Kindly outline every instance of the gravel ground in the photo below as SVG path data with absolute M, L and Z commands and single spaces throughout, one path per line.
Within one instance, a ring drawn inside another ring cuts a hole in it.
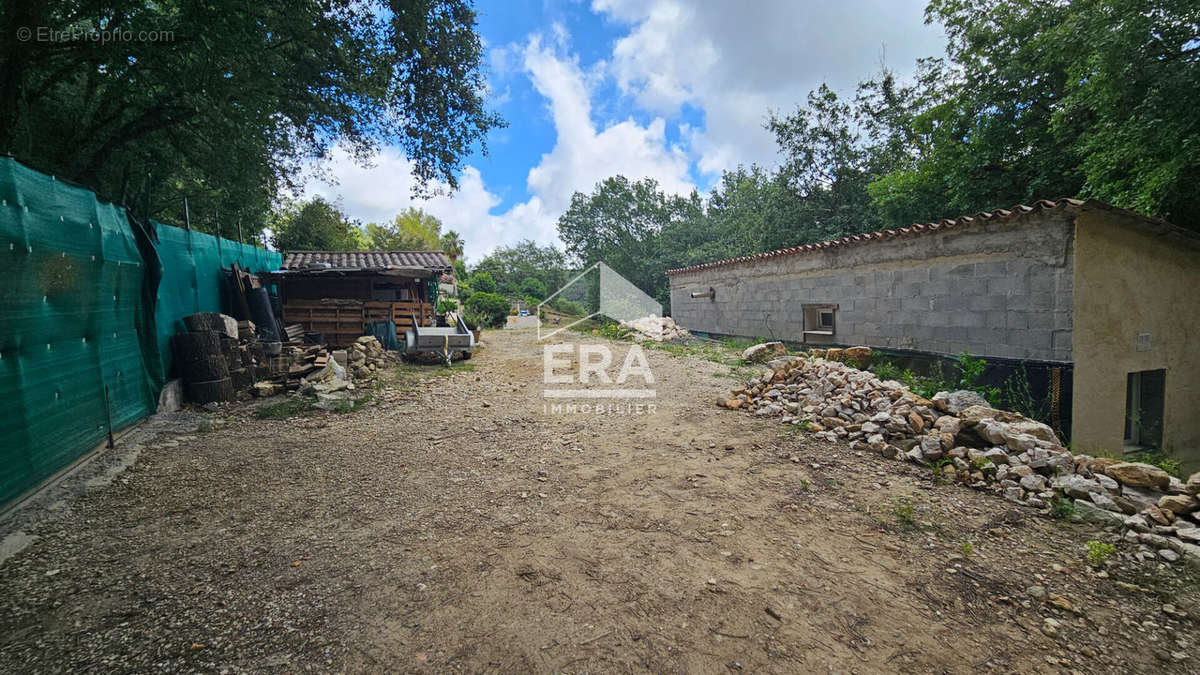
M 927 469 L 865 456 L 711 404 L 732 382 L 729 365 L 647 349 L 655 380 L 654 414 L 553 415 L 544 407 L 542 351 L 525 330 L 487 333 L 486 346 L 465 368 L 408 368 L 390 379 L 363 410 L 272 421 L 256 420 L 250 404 L 234 406 L 201 432 L 149 443 L 118 478 L 74 499 L 72 506 L 29 530 L 35 541 L 0 565 L 0 672 L 125 671 L 335 671 L 976 672 L 1194 672 L 1200 597 L 1191 570 L 1133 559 L 1134 547 L 1095 527 L 1042 519 L 991 494 L 935 482 Z M 1102 574 L 1085 563 L 1087 540 L 1111 541 L 1118 548 Z M 613 344 L 618 365 L 629 346 Z

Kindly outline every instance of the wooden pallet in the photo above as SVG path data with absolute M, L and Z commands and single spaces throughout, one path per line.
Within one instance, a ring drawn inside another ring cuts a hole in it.
M 284 322 L 290 324 L 301 324 L 305 331 L 323 334 L 324 340 L 327 344 L 342 346 L 350 344 L 364 333 L 364 309 L 360 303 L 350 303 L 346 302 L 328 303 L 317 301 L 289 301 L 283 305 Z

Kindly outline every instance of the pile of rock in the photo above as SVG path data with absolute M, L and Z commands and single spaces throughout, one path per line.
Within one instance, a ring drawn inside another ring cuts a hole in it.
M 388 353 L 376 337 L 368 335 L 360 337 L 346 351 L 346 361 L 340 361 L 338 352 L 334 352 L 334 360 L 343 364 L 356 380 L 365 380 L 373 378 L 379 370 L 385 367 L 389 358 Z
M 1005 498 L 1028 507 L 1050 510 L 1063 494 L 1073 499 L 1076 516 L 1085 520 L 1127 527 L 1126 537 L 1153 548 L 1160 557 L 1171 562 L 1183 556 L 1200 565 L 1200 472 L 1183 483 L 1158 467 L 1068 452 L 1050 427 L 1016 413 L 993 409 L 974 392 L 939 392 L 931 401 L 915 394 L 896 381 L 880 381 L 873 374 L 827 358 L 820 356 L 781 356 L 766 363 L 768 370 L 716 401 L 720 407 L 742 410 L 761 416 L 781 416 L 782 422 L 799 426 L 826 440 L 847 439 L 852 449 L 931 466 L 945 479 L 1000 492 Z M 861 350 L 852 359 L 862 360 Z M 848 349 L 834 356 L 844 357 Z
M 631 321 L 620 321 L 619 326 L 633 332 L 632 338 L 636 341 L 644 341 L 648 340 L 658 342 L 680 339 L 690 337 L 690 333 L 685 329 L 677 324 L 671 317 L 659 317 L 652 315 Z

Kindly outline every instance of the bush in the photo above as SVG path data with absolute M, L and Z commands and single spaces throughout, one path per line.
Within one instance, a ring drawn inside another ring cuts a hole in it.
M 496 283 L 490 273 L 484 272 L 480 272 L 472 276 L 470 282 L 471 288 L 477 293 L 483 293 L 494 294 L 496 291 Z
M 525 295 L 534 298 L 535 302 L 544 299 L 547 293 L 545 285 L 541 281 L 536 278 L 531 277 L 527 277 L 521 281 L 521 292 Z
M 437 314 L 442 315 L 455 311 L 458 307 L 458 303 L 452 299 L 447 298 L 438 301 L 436 310 Z
M 510 307 L 508 300 L 502 296 L 493 293 L 476 290 L 466 302 L 466 308 L 479 317 L 482 323 L 482 327 L 488 327 L 493 328 L 503 326 L 506 322 L 506 318 L 509 313 Z

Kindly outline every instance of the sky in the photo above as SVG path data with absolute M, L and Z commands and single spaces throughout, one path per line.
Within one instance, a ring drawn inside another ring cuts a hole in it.
M 772 135 L 762 127 L 770 112 L 789 113 L 824 81 L 844 96 L 885 65 L 902 78 L 912 73 L 917 57 L 943 55 L 945 40 L 941 27 L 924 25 L 924 0 L 690 0 L 477 0 L 478 30 L 484 43 L 488 106 L 509 123 L 487 135 L 487 154 L 478 151 L 465 159 L 457 192 L 428 199 L 413 198 L 410 163 L 398 148 L 385 148 L 364 167 L 338 149 L 323 167 L 333 180 L 313 178 L 305 185 L 305 195 L 336 200 L 350 217 L 365 222 L 385 222 L 409 206 L 420 207 L 463 236 L 468 264 L 476 262 L 493 249 L 526 239 L 557 245 L 556 223 L 576 191 L 590 193 L 598 182 L 612 175 L 656 179 L 662 190 L 673 193 L 708 192 L 725 170 L 755 163 L 773 168 L 779 162 Z

